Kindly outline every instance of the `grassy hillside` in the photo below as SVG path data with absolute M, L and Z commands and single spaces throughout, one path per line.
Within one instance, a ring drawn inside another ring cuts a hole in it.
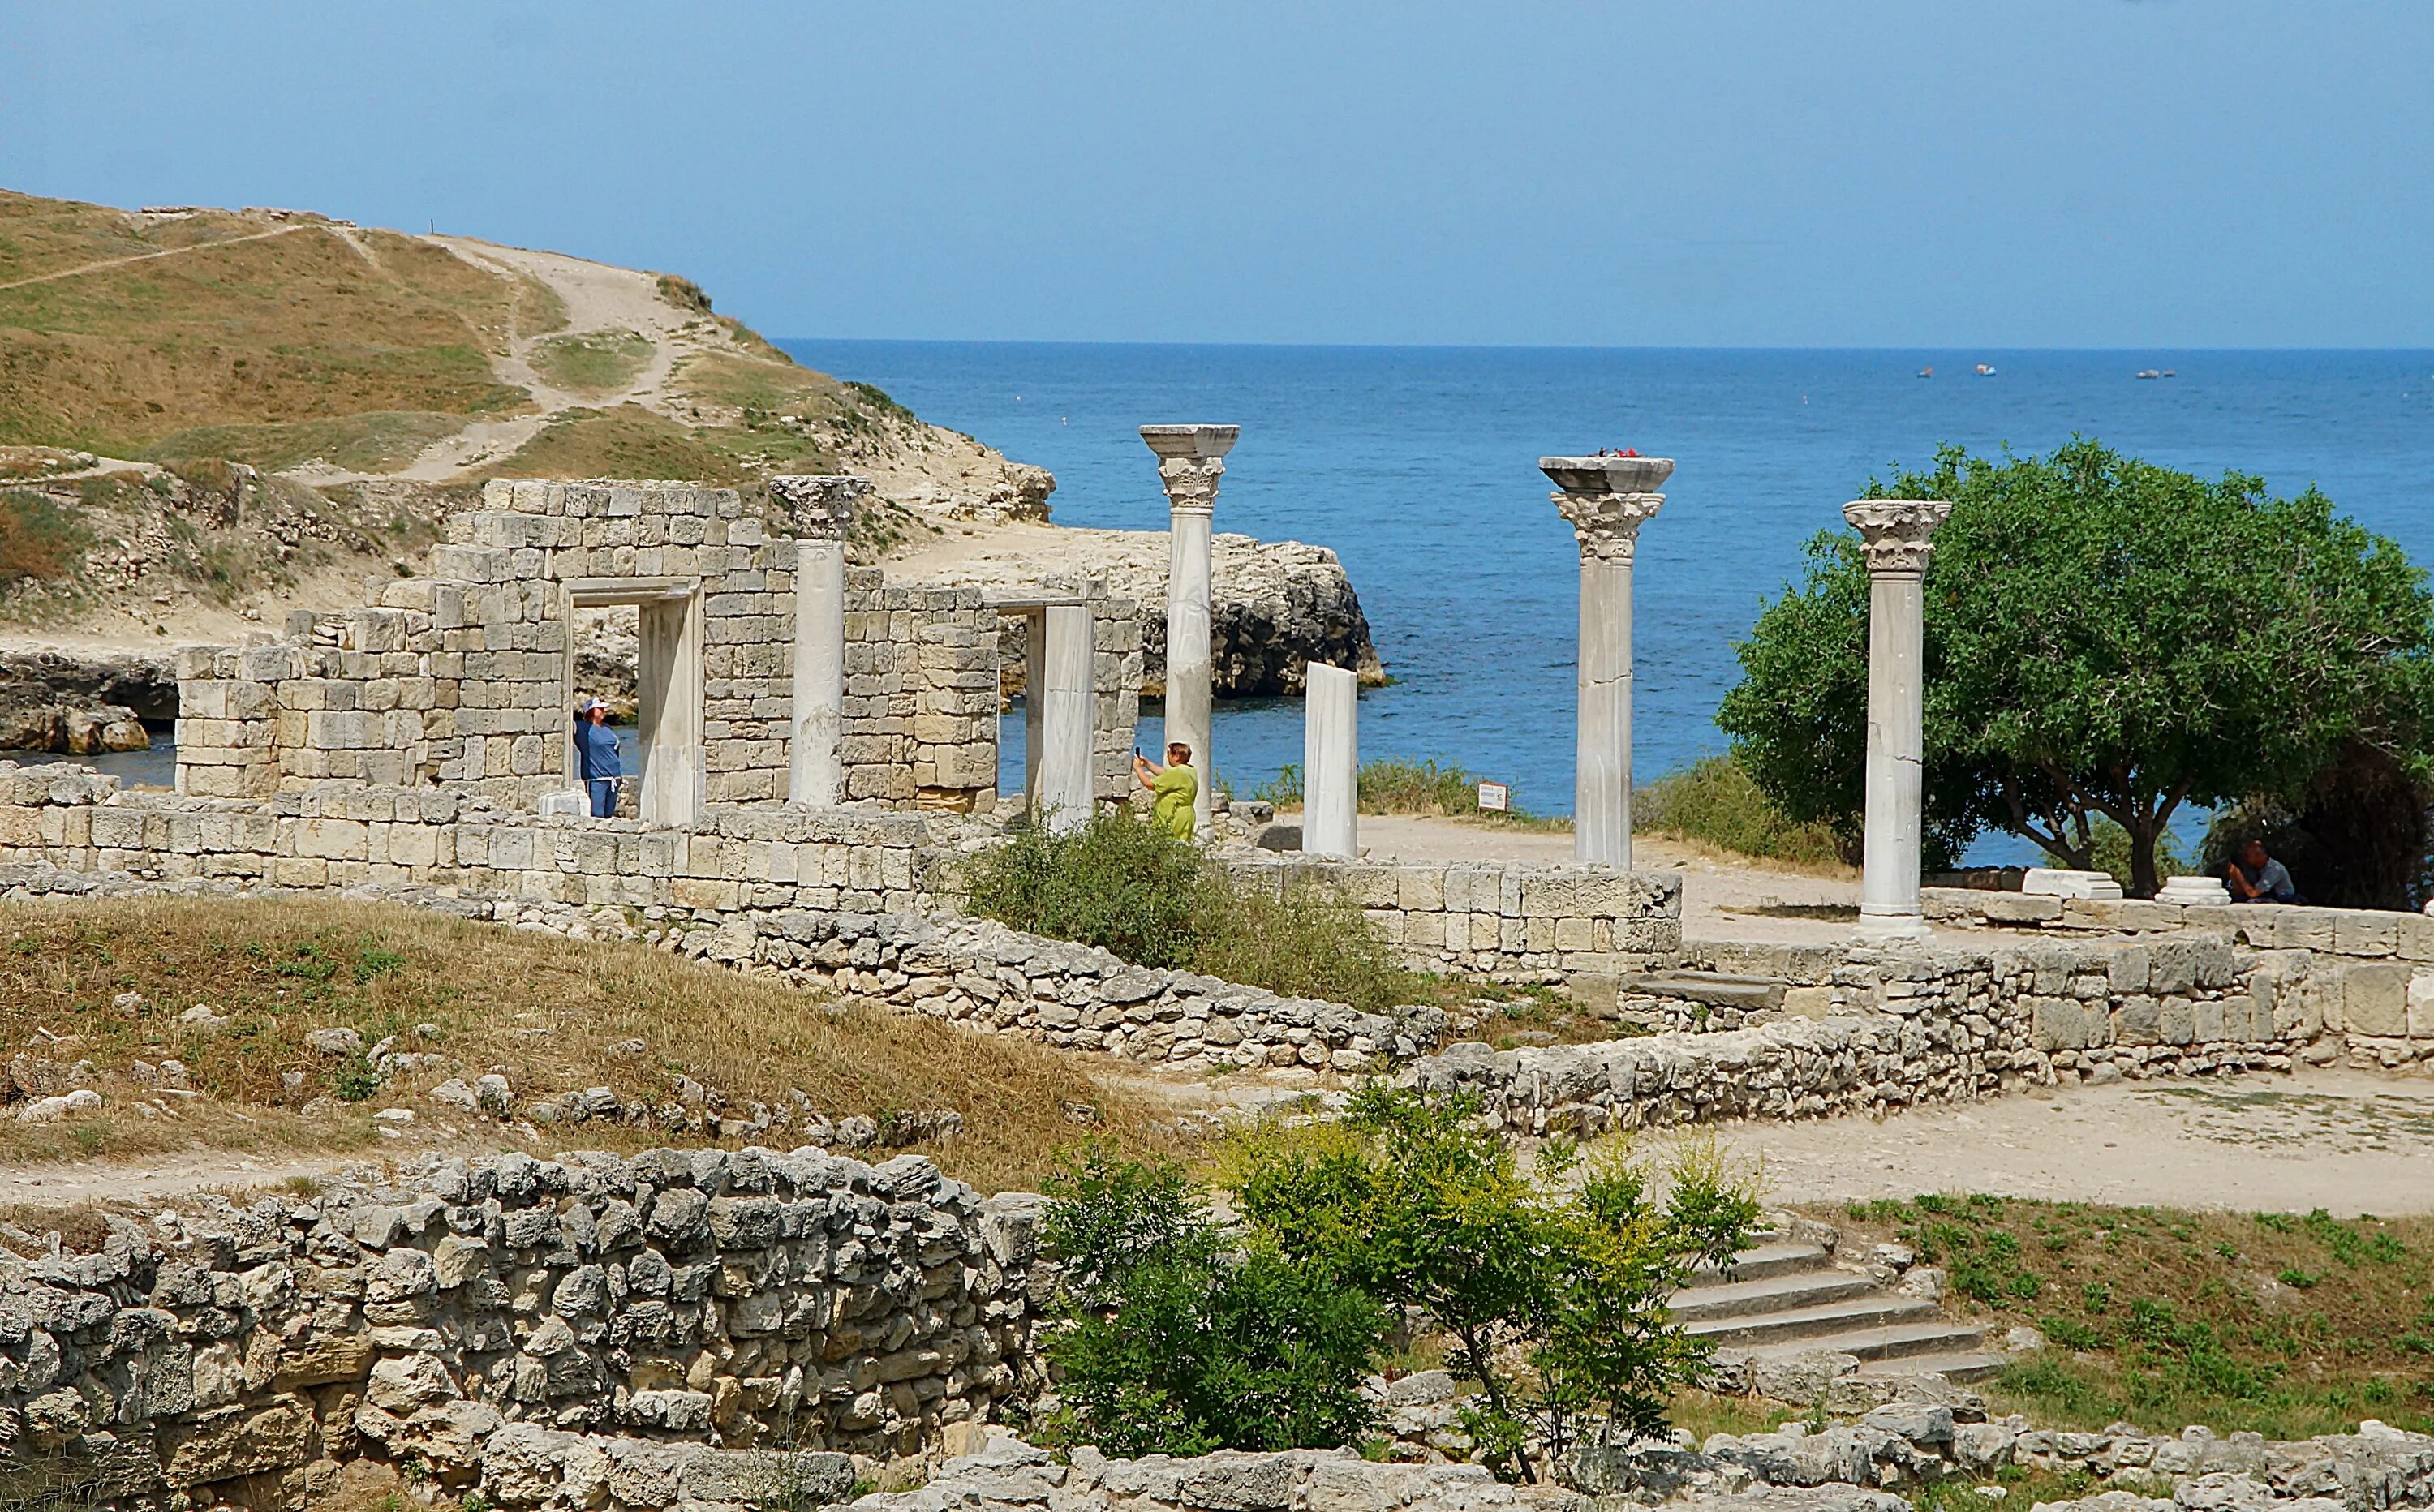
M 182 218 L 149 217 L 90 205 L 0 192 L 0 443 L 69 445 L 117 456 L 228 455 L 233 438 L 249 462 L 298 448 L 278 434 L 233 437 L 225 427 L 286 427 L 371 416 L 370 427 L 394 425 L 397 416 L 465 417 L 511 414 L 529 406 L 529 395 L 495 377 L 490 360 L 505 348 L 517 315 L 519 285 L 475 268 L 441 247 L 391 232 L 211 212 Z M 343 426 L 321 444 L 344 447 L 349 433 Z
M 444 1079 L 506 1073 L 519 1099 L 608 1085 L 627 1102 L 669 1103 L 683 1095 L 684 1078 L 723 1094 L 731 1111 L 754 1100 L 777 1106 L 797 1088 L 829 1118 L 951 1108 L 966 1120 L 961 1137 L 918 1147 L 952 1173 L 989 1188 L 1031 1185 L 1088 1118 L 1095 1134 L 1137 1150 L 1167 1144 L 1138 1096 L 1094 1080 L 1079 1059 L 880 1010 L 862 1010 L 626 943 L 573 940 L 390 906 L 291 897 L 272 902 L 184 899 L 0 905 L 0 1039 L 25 1050 L 22 1081 L 84 1060 L 98 1074 L 103 1111 L 62 1124 L 0 1123 L 0 1164 L 49 1157 L 129 1158 L 187 1147 L 337 1153 L 375 1145 L 372 1113 L 395 1106 L 416 1111 L 411 1137 L 432 1137 L 446 1119 L 499 1146 L 523 1143 L 496 1124 L 434 1105 L 425 1095 Z M 353 1028 L 368 1046 L 389 1035 L 436 1062 L 381 1079 L 362 1057 L 317 1053 L 306 1036 L 319 1028 Z M 638 1147 L 703 1136 L 594 1122 L 543 1132 L 550 1147 Z M 150 1113 L 137 1063 L 184 1064 L 200 1097 L 165 1100 Z M 198 1002 L 226 1022 L 207 1028 L 182 1021 Z

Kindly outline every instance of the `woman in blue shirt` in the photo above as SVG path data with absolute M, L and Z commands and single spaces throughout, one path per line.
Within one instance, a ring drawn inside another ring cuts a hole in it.
M 581 779 L 589 794 L 592 817 L 606 818 L 614 816 L 618 781 L 622 774 L 617 737 L 607 725 L 608 705 L 597 698 L 589 698 L 578 706 L 574 736 Z

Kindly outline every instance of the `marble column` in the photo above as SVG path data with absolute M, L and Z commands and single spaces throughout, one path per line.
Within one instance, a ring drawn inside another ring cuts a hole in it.
M 1871 579 L 1863 858 L 1860 926 L 1862 936 L 1887 938 L 1927 935 L 1920 901 L 1923 820 L 1923 575 L 1932 552 L 1931 535 L 1949 514 L 1950 503 L 1930 501 L 1870 500 L 1847 503 L 1843 517 L 1861 535 Z
M 1357 716 L 1358 676 L 1353 671 L 1312 661 L 1306 668 L 1305 760 L 1303 766 L 1304 810 L 1301 849 L 1307 855 L 1350 859 L 1357 858 Z
M 850 476 L 780 476 L 768 480 L 772 500 L 790 510 L 796 545 L 793 575 L 795 605 L 788 801 L 814 807 L 835 807 L 846 799 L 841 748 L 845 688 L 845 548 L 854 505 L 872 490 L 869 479 Z
M 1558 487 L 1551 500 L 1575 531 L 1581 565 L 1577 671 L 1576 767 L 1574 811 L 1576 861 L 1629 869 L 1632 857 L 1632 568 L 1637 530 L 1664 505 L 1659 488 L 1675 467 L 1669 458 L 1544 457 L 1538 466 Z
M 1195 831 L 1204 838 L 1208 834 L 1214 773 L 1209 614 L 1213 504 L 1226 456 L 1240 436 L 1238 425 L 1165 424 L 1140 426 L 1140 434 L 1158 458 L 1161 480 L 1170 503 L 1170 569 L 1167 621 L 1164 721 L 1166 739 L 1189 745 L 1200 782 L 1195 807 Z
M 1041 745 L 1034 751 L 1033 765 L 1037 776 L 1034 801 L 1052 830 L 1062 833 L 1083 826 L 1093 810 L 1092 775 L 1094 688 L 1093 684 L 1094 620 L 1088 605 L 1048 606 L 1039 620 L 1044 631 L 1043 685 L 1026 699 L 1038 705 Z

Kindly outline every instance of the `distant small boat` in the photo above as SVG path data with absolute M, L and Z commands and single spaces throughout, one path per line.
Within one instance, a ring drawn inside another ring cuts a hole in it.
M 1997 370 L 1994 366 L 1983 363 L 1976 365 L 1975 371 L 1978 376 L 1994 376 Z
M 2168 379 L 2176 377 L 2174 370 L 2170 369 L 2163 369 L 2162 377 Z
M 2164 376 L 2160 369 L 2144 369 L 2135 373 L 2134 377 L 2139 380 L 2155 380 Z
M 1922 379 L 1932 379 L 1934 375 L 1934 369 L 1931 365 L 1921 369 L 1916 376 Z

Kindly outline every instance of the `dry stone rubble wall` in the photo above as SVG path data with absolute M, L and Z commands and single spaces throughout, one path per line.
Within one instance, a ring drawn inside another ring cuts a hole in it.
M 2198 934 L 2151 942 L 2007 946 L 1987 950 L 1853 948 L 1833 974 L 1830 1014 L 1714 1033 L 1668 1033 L 1595 1045 L 1494 1051 L 1483 1045 L 1458 1045 L 1401 1072 L 1405 1080 L 1432 1092 L 1472 1094 L 1502 1126 L 1526 1132 L 1577 1132 L 1735 1118 L 1792 1118 L 1966 1100 L 2036 1084 L 2289 1068 L 2299 1061 L 2330 1062 L 2347 1046 L 2354 1059 L 2383 1042 L 2348 1030 L 2350 994 L 2390 991 L 2391 983 L 2357 980 L 2361 966 L 2293 951 L 2237 951 L 2223 937 Z
M 491 1159 L 430 1164 L 393 1186 L 350 1181 L 305 1201 L 207 1202 L 142 1226 L 107 1215 L 108 1237 L 94 1254 L 0 1255 L 0 1449 L 69 1455 L 104 1470 L 114 1498 L 165 1493 L 289 1505 L 359 1454 L 415 1463 L 455 1488 L 555 1459 L 557 1485 L 597 1481 L 625 1505 L 672 1504 L 619 1487 L 645 1475 L 694 1501 L 742 1501 L 693 1490 L 740 1468 L 644 1445 L 583 1447 L 535 1434 L 802 1447 L 892 1459 L 917 1453 L 948 1423 L 986 1419 L 1029 1368 L 1036 1198 L 983 1198 L 916 1156 L 871 1166 L 810 1148 Z M 833 1480 L 834 1465 L 789 1468 Z M 489 1447 L 516 1451 L 485 1470 Z

